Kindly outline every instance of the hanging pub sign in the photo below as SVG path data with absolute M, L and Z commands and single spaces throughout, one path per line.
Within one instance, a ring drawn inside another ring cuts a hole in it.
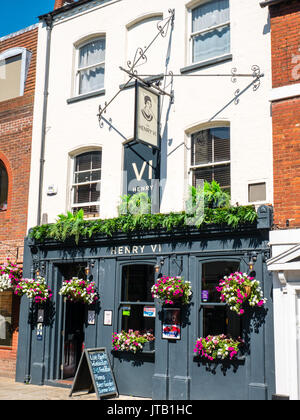
M 142 143 L 133 142 L 124 144 L 123 183 L 123 194 L 131 196 L 130 202 L 128 206 L 128 210 L 135 207 L 135 201 L 139 194 L 140 193 L 145 193 L 151 201 L 151 213 L 156 213 L 159 211 L 160 193 L 160 154 L 158 149 L 150 147 Z
M 136 81 L 135 104 L 135 121 L 134 140 L 159 149 L 160 145 L 160 97 L 156 92 Z

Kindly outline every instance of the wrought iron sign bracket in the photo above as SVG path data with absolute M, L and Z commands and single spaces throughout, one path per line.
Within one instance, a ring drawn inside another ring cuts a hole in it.
M 164 38 L 166 37 L 170 27 L 173 31 L 175 16 L 175 9 L 168 9 L 169 16 L 161 21 L 157 24 L 157 28 L 158 32 L 148 46 L 141 48 L 137 48 L 133 61 L 128 61 L 127 64 L 129 70 L 126 70 L 130 77 L 129 79 L 122 87 L 113 97 L 109 102 L 105 102 L 103 108 L 100 104 L 98 114 L 97 114 L 101 128 L 101 120 L 102 116 L 106 111 L 108 107 L 116 98 L 129 84 L 133 78 L 137 77 L 136 67 L 143 65 L 147 62 L 147 58 L 146 53 L 154 43 L 159 36 Z

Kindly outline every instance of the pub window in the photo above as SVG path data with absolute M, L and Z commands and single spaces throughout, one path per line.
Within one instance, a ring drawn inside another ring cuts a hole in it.
M 80 45 L 77 50 L 78 54 L 77 61 L 78 65 L 76 73 L 76 94 L 78 95 L 85 94 L 103 89 L 104 87 L 105 64 L 106 42 L 105 37 L 99 37 Z
M 127 265 L 123 267 L 122 274 L 121 303 L 120 307 L 121 313 L 121 330 L 127 331 L 131 329 L 135 331 L 137 330 L 141 332 L 150 332 L 154 335 L 155 322 L 155 318 L 153 317 L 144 316 L 144 308 L 149 306 L 154 308 L 154 298 L 152 297 L 151 288 L 154 283 L 154 266 L 145 264 L 136 264 L 132 265 Z
M 32 54 L 32 53 L 24 48 L 13 48 L 0 53 L 0 101 L 12 99 L 23 95 L 24 94 L 26 79 Z
M 74 213 L 79 210 L 83 209 L 85 217 L 98 217 L 100 213 L 100 201 L 101 179 L 102 151 L 90 151 L 77 155 L 74 159 L 74 169 L 72 191 L 72 210 Z
M 234 312 L 230 310 L 226 304 L 220 301 L 220 293 L 215 289 L 219 284 L 219 280 L 225 276 L 239 270 L 239 263 L 235 261 L 215 261 L 202 264 L 201 294 L 200 309 L 201 318 L 200 327 L 200 332 L 201 336 L 205 337 L 209 335 L 215 335 L 224 334 L 236 339 L 242 334 L 240 319 Z
M 192 9 L 191 14 L 192 23 L 191 34 L 190 38 L 192 42 L 192 62 L 194 63 L 228 54 L 230 51 L 230 28 L 229 5 L 229 0 L 210 0 Z
M 12 323 L 12 303 L 13 295 L 11 291 L 5 291 L 0 293 L 0 346 L 11 347 L 12 345 L 12 330 L 13 332 Z
M 214 180 L 219 183 L 222 189 L 230 192 L 230 127 L 217 127 L 215 128 L 205 129 L 193 134 L 191 138 L 191 160 L 192 182 L 193 186 L 197 186 L 198 180 L 204 180 L 211 183 Z
M 5 211 L 7 209 L 8 189 L 8 175 L 5 167 L 2 161 L 0 159 L 0 212 L 3 211 Z

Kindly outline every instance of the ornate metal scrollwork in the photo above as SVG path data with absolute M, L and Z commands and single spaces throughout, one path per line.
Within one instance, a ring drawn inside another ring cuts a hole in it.
M 261 85 L 260 79 L 262 76 L 260 69 L 261 68 L 257 65 L 253 65 L 251 68 L 253 77 L 255 79 L 253 85 L 253 91 L 255 91 L 260 87 L 260 83 Z
M 236 83 L 237 79 L 236 75 L 237 71 L 237 68 L 235 67 L 231 69 L 231 75 L 232 73 L 231 81 L 232 83 Z

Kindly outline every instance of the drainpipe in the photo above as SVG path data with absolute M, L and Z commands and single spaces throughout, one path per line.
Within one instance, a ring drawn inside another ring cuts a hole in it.
M 45 145 L 46 129 L 47 113 L 48 97 L 49 75 L 50 53 L 51 38 L 53 18 L 51 14 L 47 14 L 43 19 L 47 26 L 46 28 L 47 32 L 46 57 L 45 69 L 44 90 L 43 113 L 42 122 L 41 145 L 40 160 L 39 183 L 38 205 L 37 214 L 37 225 L 41 224 L 42 195 L 43 191 L 44 168 L 45 158 Z

